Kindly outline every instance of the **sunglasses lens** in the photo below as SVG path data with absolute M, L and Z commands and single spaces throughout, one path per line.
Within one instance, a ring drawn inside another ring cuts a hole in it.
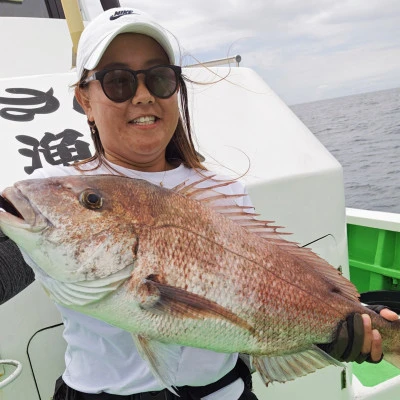
M 103 89 L 108 98 L 116 102 L 123 102 L 133 97 L 137 87 L 137 82 L 133 74 L 126 70 L 119 70 L 117 69 L 108 71 L 104 76 L 103 81 Z
M 151 93 L 157 97 L 164 99 L 171 97 L 176 92 L 178 85 L 178 73 L 171 66 L 157 66 L 147 70 L 135 71 L 120 69 L 110 70 L 105 72 L 102 78 L 102 83 L 103 91 L 109 99 L 115 102 L 124 102 L 134 96 L 136 92 L 138 84 L 136 74 L 145 74 L 145 82 L 148 89 Z
M 146 85 L 151 92 L 156 96 L 160 98 L 165 99 L 171 97 L 176 91 L 178 86 L 178 82 L 177 75 L 173 68 L 166 66 L 161 66 L 159 67 L 151 68 L 146 74 Z

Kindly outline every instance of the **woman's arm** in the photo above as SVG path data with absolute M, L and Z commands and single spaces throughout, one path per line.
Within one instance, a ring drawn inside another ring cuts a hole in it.
M 1 304 L 7 301 L 24 289 L 31 283 L 34 281 L 34 274 L 31 268 L 26 264 L 18 247 L 11 240 L 7 239 L 7 240 L 0 241 L 0 304 Z

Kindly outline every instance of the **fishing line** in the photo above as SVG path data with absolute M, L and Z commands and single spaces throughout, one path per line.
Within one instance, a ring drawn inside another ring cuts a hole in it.
M 33 334 L 29 340 L 27 345 L 26 352 L 28 359 L 31 371 L 33 377 L 39 400 L 42 400 L 39 390 L 35 374 L 33 368 L 33 367 L 29 353 L 29 347 L 32 340 L 37 334 L 43 331 L 61 326 L 64 323 L 60 323 L 54 325 L 43 328 L 37 331 Z
M 333 236 L 332 237 L 334 236 L 331 234 L 327 234 L 323 236 L 308 243 L 301 246 L 299 247 L 303 247 L 301 248 L 308 246 L 312 244 L 329 236 Z

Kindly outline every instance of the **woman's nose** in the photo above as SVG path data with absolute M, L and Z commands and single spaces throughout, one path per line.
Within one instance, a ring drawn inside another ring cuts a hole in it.
M 141 76 L 136 79 L 138 79 L 138 83 L 135 95 L 132 99 L 132 103 L 135 104 L 151 104 L 155 102 L 155 99 L 146 86 L 144 76 Z

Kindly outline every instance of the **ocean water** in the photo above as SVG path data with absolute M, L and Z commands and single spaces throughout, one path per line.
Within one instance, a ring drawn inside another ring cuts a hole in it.
M 346 206 L 355 208 L 400 213 L 400 88 L 386 90 L 290 106 L 295 113 L 343 166 L 346 202 Z

